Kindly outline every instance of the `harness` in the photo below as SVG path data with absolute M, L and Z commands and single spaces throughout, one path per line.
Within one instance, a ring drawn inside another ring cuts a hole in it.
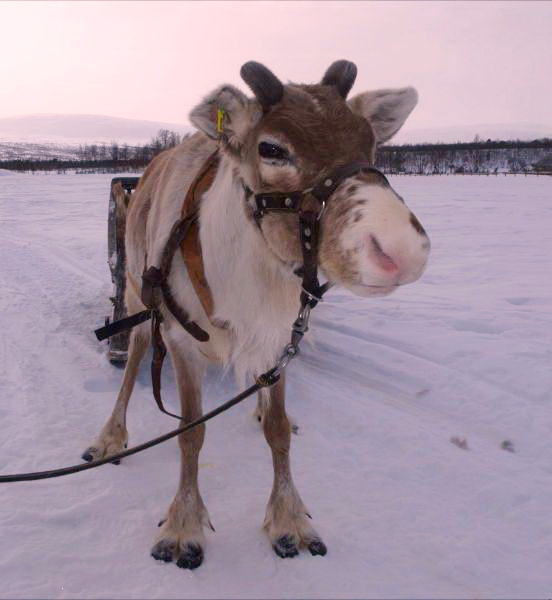
M 202 424 L 254 394 L 262 388 L 274 385 L 289 362 L 299 354 L 299 343 L 308 329 L 310 312 L 330 287 L 328 283 L 320 285 L 318 279 L 319 224 L 330 196 L 345 179 L 360 172 L 375 173 L 387 184 L 386 176 L 367 162 L 360 161 L 338 168 L 311 189 L 289 193 L 255 193 L 256 210 L 254 216 L 258 226 L 263 216 L 272 211 L 298 212 L 303 264 L 295 273 L 302 277 L 299 314 L 292 326 L 291 340 L 273 367 L 257 377 L 255 382 L 244 391 L 195 420 L 184 424 L 172 431 L 141 444 L 105 458 L 58 469 L 9 475 L 0 475 L 0 483 L 49 479 L 87 470 L 111 463 L 162 443 Z M 213 153 L 206 162 L 188 190 L 184 203 L 181 218 L 174 224 L 165 247 L 159 267 L 151 267 L 143 273 L 142 299 L 147 309 L 95 331 L 97 338 L 101 340 L 152 319 L 152 342 L 154 349 L 151 371 L 155 399 L 161 411 L 182 421 L 182 417 L 164 410 L 160 393 L 160 380 L 161 368 L 166 351 L 159 328 L 162 319 L 160 308 L 162 302 L 184 328 L 199 341 L 208 341 L 209 335 L 190 318 L 173 297 L 167 280 L 174 255 L 179 246 L 195 291 L 207 315 L 211 317 L 213 309 L 212 295 L 204 275 L 199 235 L 198 215 L 201 196 L 212 185 L 218 163 L 218 153 Z M 309 196 L 315 199 L 314 210 L 306 209 Z M 254 193 L 244 185 L 246 195 L 250 196 Z
M 212 317 L 214 308 L 213 297 L 205 276 L 199 234 L 199 210 L 202 196 L 212 185 L 220 161 L 218 150 L 210 155 L 190 185 L 184 201 L 180 219 L 174 223 L 162 254 L 159 267 L 151 266 L 143 271 L 141 299 L 147 309 L 94 331 L 99 341 L 151 319 L 153 356 L 151 367 L 151 375 L 154 398 L 161 412 L 178 419 L 182 417 L 165 410 L 161 397 L 161 370 L 167 352 L 159 329 L 163 318 L 160 310 L 162 303 L 185 330 L 201 343 L 209 340 L 209 334 L 195 322 L 190 320 L 188 314 L 174 298 L 168 280 L 174 256 L 179 247 L 195 292 L 208 318 Z M 308 329 L 309 313 L 321 300 L 326 291 L 331 287 L 330 283 L 320 284 L 318 277 L 318 253 L 320 238 L 320 222 L 330 197 L 344 180 L 361 172 L 375 173 L 387 184 L 386 176 L 366 161 L 358 161 L 337 168 L 311 188 L 292 192 L 265 192 L 256 194 L 243 183 L 246 198 L 254 196 L 255 206 L 254 219 L 260 229 L 262 217 L 269 213 L 296 213 L 299 217 L 299 233 L 303 264 L 295 272 L 301 279 L 300 310 L 292 328 L 291 340 L 274 367 L 256 379 L 263 386 L 273 385 L 291 359 L 298 355 L 300 341 Z

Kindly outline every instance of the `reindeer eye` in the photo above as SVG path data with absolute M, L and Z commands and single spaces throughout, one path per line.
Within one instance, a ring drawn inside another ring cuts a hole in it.
M 289 157 L 287 150 L 275 144 L 267 142 L 260 142 L 258 148 L 259 153 L 261 157 L 269 159 L 283 160 L 287 160 Z

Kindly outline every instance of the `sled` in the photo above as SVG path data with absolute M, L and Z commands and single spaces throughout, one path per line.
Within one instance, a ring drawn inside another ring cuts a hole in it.
M 126 264 L 125 241 L 126 209 L 137 186 L 140 177 L 117 177 L 112 179 L 109 201 L 108 218 L 108 260 L 113 286 L 113 294 L 110 298 L 113 306 L 112 315 L 105 317 L 105 325 L 128 316 L 124 298 L 125 292 L 125 268 Z M 127 358 L 130 331 L 126 330 L 113 336 L 108 340 L 108 359 L 114 366 L 124 366 Z

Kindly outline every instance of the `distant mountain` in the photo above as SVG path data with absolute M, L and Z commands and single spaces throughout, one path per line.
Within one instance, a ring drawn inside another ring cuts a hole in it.
M 432 143 L 472 142 L 477 134 L 481 141 L 492 140 L 516 140 L 529 141 L 546 137 L 552 138 L 552 126 L 548 126 L 533 124 L 476 124 L 417 129 L 409 129 L 408 124 L 388 143 L 392 145 Z
M 0 119 L 0 142 L 45 143 L 63 145 L 71 145 L 99 143 L 108 143 L 114 141 L 131 145 L 139 145 L 150 141 L 153 136 L 161 129 L 166 129 L 182 134 L 191 131 L 191 127 L 187 125 L 163 122 L 129 119 L 96 115 L 67 115 L 43 114 Z
M 3 155 L 21 153 L 21 148 L 10 148 L 9 154 L 7 144 L 39 145 L 43 146 L 56 145 L 57 148 L 50 148 L 51 154 L 59 154 L 59 147 L 63 147 L 66 151 L 81 144 L 108 143 L 115 141 L 120 144 L 141 145 L 147 143 L 163 128 L 183 135 L 194 130 L 189 124 L 148 121 L 96 115 L 68 115 L 42 114 L 0 119 L 0 144 Z M 477 134 L 481 140 L 531 140 L 546 137 L 552 137 L 552 127 L 532 124 L 483 124 L 415 129 L 410 129 L 408 123 L 389 143 L 393 145 L 405 144 L 471 142 Z M 34 155 L 38 148 L 27 148 L 30 154 Z M 41 148 L 39 152 L 44 153 L 48 148 Z

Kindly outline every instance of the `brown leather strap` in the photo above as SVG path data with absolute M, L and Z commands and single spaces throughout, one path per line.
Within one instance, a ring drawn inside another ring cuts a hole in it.
M 160 325 L 162 318 L 158 310 L 152 311 L 152 341 L 153 353 L 151 367 L 151 371 L 152 385 L 154 398 L 160 411 L 177 419 L 181 419 L 180 416 L 166 410 L 163 404 L 161 396 L 161 375 L 162 367 L 167 351 L 160 332 Z
M 189 320 L 188 314 L 176 301 L 167 282 L 175 252 L 179 246 L 194 288 L 208 317 L 213 314 L 213 301 L 211 291 L 205 278 L 199 236 L 198 213 L 202 194 L 212 185 L 216 172 L 218 161 L 218 152 L 214 152 L 209 158 L 190 186 L 183 205 L 181 219 L 173 225 L 162 255 L 159 268 L 152 266 L 143 273 L 142 300 L 151 312 L 152 324 L 151 333 L 153 352 L 151 371 L 153 394 L 159 409 L 166 414 L 180 419 L 181 417 L 166 410 L 161 399 L 161 373 L 166 351 L 160 329 L 162 318 L 159 308 L 162 299 L 167 308 L 185 330 L 198 340 L 203 342 L 209 340 L 209 335 L 194 322 Z
M 162 300 L 167 308 L 186 331 L 199 341 L 204 342 L 209 340 L 209 335 L 193 321 L 190 321 L 188 313 L 176 302 L 168 283 L 168 279 L 174 254 L 182 241 L 186 236 L 193 221 L 193 217 L 178 221 L 173 226 L 161 258 L 161 264 L 159 268 L 152 266 L 143 273 L 142 302 L 151 310 L 158 310 Z
M 214 303 L 211 291 L 205 276 L 199 232 L 199 222 L 195 220 L 180 245 L 182 257 L 187 268 L 191 282 L 205 312 L 210 320 L 214 311 Z M 211 186 L 214 180 L 219 162 L 218 149 L 207 160 L 200 171 L 191 184 L 183 204 L 182 216 L 183 220 L 193 215 L 198 215 L 202 196 Z
M 214 312 L 214 304 L 212 294 L 205 276 L 202 256 L 202 252 L 199 235 L 199 225 L 196 220 L 191 226 L 187 236 L 185 237 L 180 246 L 182 256 L 186 266 L 188 273 L 196 294 L 201 302 L 203 308 L 209 319 L 211 318 Z

